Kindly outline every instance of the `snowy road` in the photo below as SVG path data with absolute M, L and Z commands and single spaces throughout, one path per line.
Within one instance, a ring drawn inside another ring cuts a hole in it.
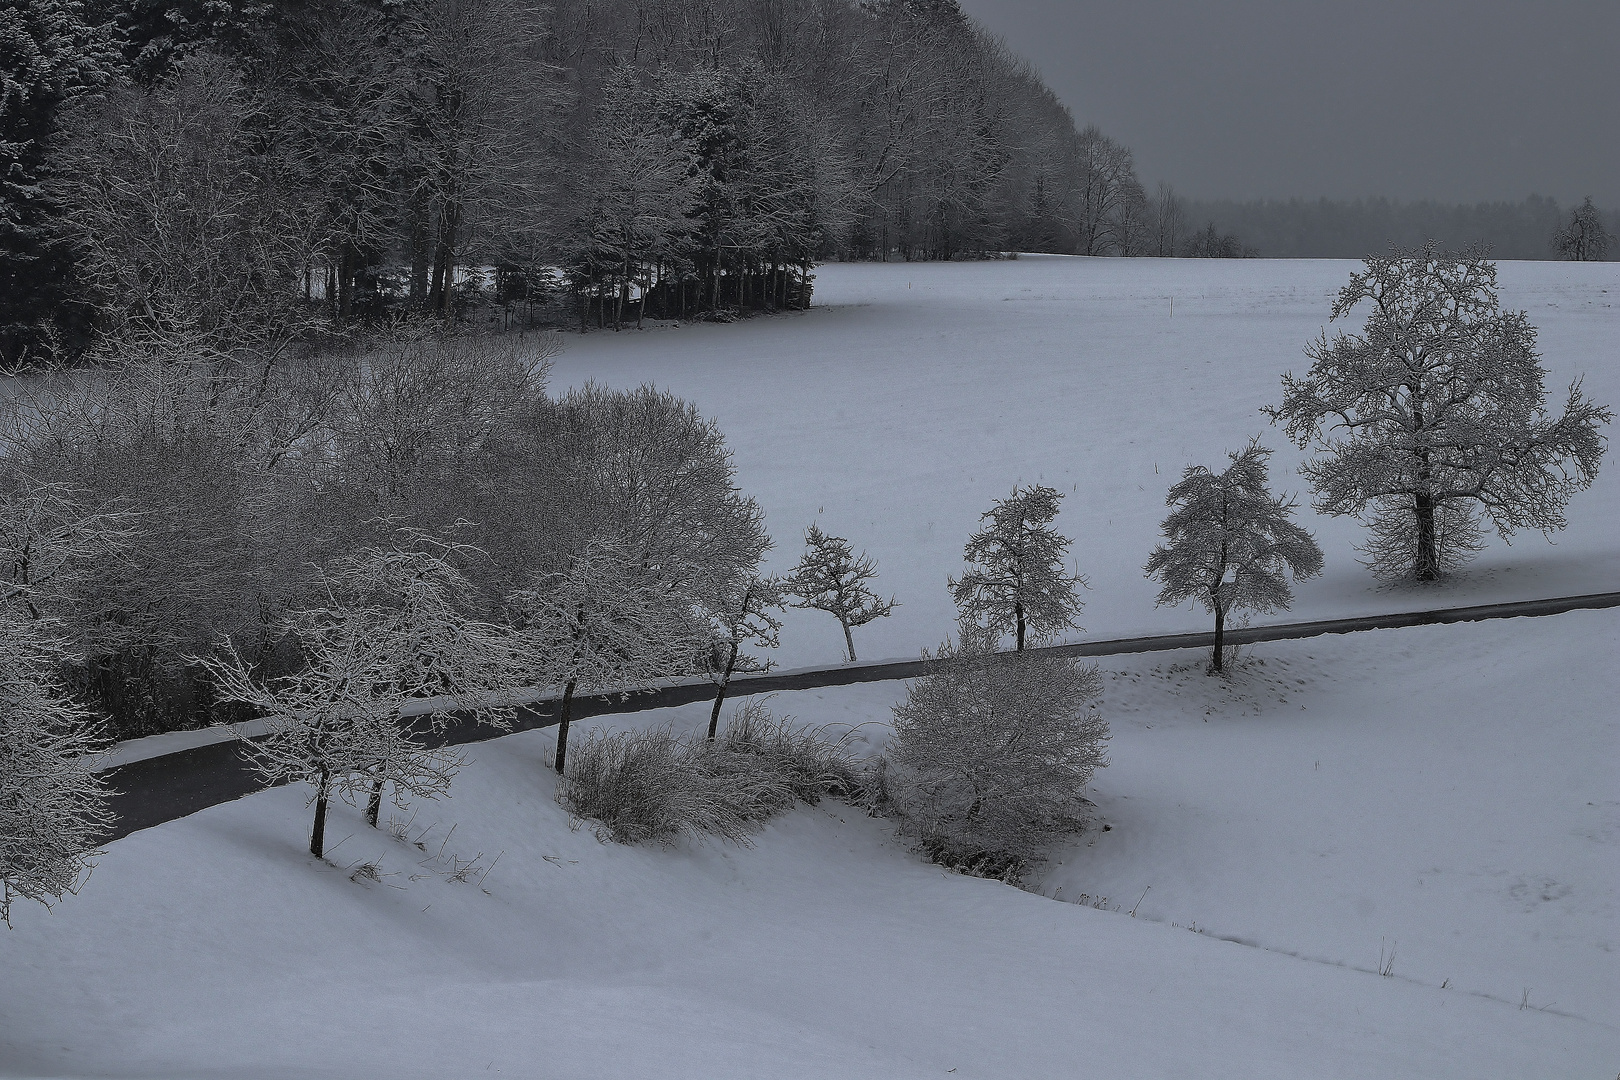
M 265 786 L 240 751 L 238 742 L 227 728 L 154 737 L 123 744 L 114 751 L 123 762 L 104 770 L 112 789 L 115 820 L 100 844 L 263 790 Z M 1226 634 L 1232 645 L 1360 631 L 1555 614 L 1580 609 L 1620 607 L 1620 591 L 1577 596 L 1232 629 Z M 731 697 L 925 676 L 932 665 L 921 659 L 839 665 L 835 667 L 804 669 L 733 680 Z M 576 718 L 678 706 L 713 696 L 714 688 L 707 682 L 685 682 L 622 698 L 612 694 L 576 698 L 572 709 Z M 1072 643 L 1039 650 L 1067 656 L 1103 656 L 1211 647 L 1211 632 Z M 505 734 L 485 725 L 465 724 L 428 737 L 445 745 L 479 742 Z M 544 704 L 523 710 L 512 731 L 542 728 L 557 723 L 554 711 Z M 177 736 L 212 740 L 174 751 L 142 756 L 142 743 L 160 747 Z

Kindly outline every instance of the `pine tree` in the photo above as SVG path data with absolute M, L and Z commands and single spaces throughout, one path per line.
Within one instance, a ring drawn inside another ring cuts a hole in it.
M 947 581 L 962 618 L 985 626 L 996 634 L 1014 633 L 1017 651 L 1024 651 L 1027 636 L 1036 641 L 1048 640 L 1067 628 L 1079 629 L 1075 621 L 1083 605 L 1075 590 L 1086 585 L 1085 578 L 1068 572 L 1063 561 L 1071 542 L 1050 527 L 1062 495 L 1050 487 L 1035 485 L 1025 489 L 1015 486 L 1011 495 L 980 516 L 991 524 L 968 538 L 964 554 L 969 566 L 961 578 Z
M 1170 489 L 1166 502 L 1176 507 L 1161 526 L 1167 543 L 1158 547 L 1147 561 L 1145 572 L 1164 581 L 1157 604 L 1178 604 L 1190 597 L 1215 615 L 1215 634 L 1211 673 L 1223 671 L 1223 640 L 1226 617 L 1231 611 L 1243 609 L 1265 612 L 1287 608 L 1293 598 L 1284 570 L 1298 580 L 1321 572 L 1323 553 L 1310 535 L 1289 520 L 1294 503 L 1269 493 L 1266 462 L 1271 452 L 1255 440 L 1243 452 L 1230 454 L 1231 465 L 1219 475 L 1202 466 L 1187 467 L 1180 482 Z
M 813 523 L 806 531 L 807 550 L 787 580 L 788 591 L 800 599 L 793 606 L 826 611 L 838 618 L 844 633 L 849 662 L 857 660 L 851 629 L 888 615 L 897 604 L 893 597 L 886 602 L 866 587 L 866 582 L 876 577 L 875 563 L 864 553 L 856 557 L 847 539 L 825 534 Z
M 1411 527 L 1379 534 L 1410 538 L 1405 553 L 1373 552 L 1374 559 L 1424 581 L 1438 579 L 1449 558 L 1441 549 L 1446 526 L 1477 507 L 1505 538 L 1523 526 L 1550 532 L 1564 527 L 1563 507 L 1574 492 L 1590 486 L 1606 443 L 1598 428 L 1611 419 L 1610 410 L 1590 402 L 1572 383 L 1563 415 L 1555 419 L 1545 413 L 1544 372 L 1535 349 L 1536 333 L 1523 312 L 1501 312 L 1496 291 L 1496 266 L 1479 253 L 1441 254 L 1432 242 L 1421 250 L 1371 256 L 1340 292 L 1332 308 L 1332 319 L 1344 317 L 1365 300 L 1371 304 L 1362 335 L 1322 336 L 1305 349 L 1314 366 L 1302 379 L 1285 374 L 1283 404 L 1264 410 L 1303 449 L 1314 445 L 1320 452 L 1300 469 L 1316 490 L 1315 508 L 1322 513 L 1407 517 Z M 1452 535 L 1466 537 L 1469 530 L 1452 528 Z

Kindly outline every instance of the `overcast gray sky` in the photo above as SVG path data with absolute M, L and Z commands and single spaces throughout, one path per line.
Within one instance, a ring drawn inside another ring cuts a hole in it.
M 1517 200 L 1535 192 L 1568 203 L 1589 194 L 1608 210 L 1620 206 L 1620 0 L 1231 0 L 959 0 L 964 9 L 1035 64 L 1081 126 L 1091 122 L 1134 149 L 1143 181 L 1169 180 L 1188 198 L 1377 196 L 1448 201 Z

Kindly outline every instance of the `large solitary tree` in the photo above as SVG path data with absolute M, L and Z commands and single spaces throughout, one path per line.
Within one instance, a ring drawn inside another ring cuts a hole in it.
M 1282 406 L 1263 410 L 1301 447 L 1319 450 L 1300 470 L 1316 489 L 1315 507 L 1320 513 L 1370 515 L 1384 526 L 1374 560 L 1420 580 L 1435 580 L 1445 567 L 1444 525 L 1472 512 L 1482 512 L 1505 540 L 1517 528 L 1561 529 L 1568 497 L 1591 484 L 1607 441 L 1599 431 L 1612 414 L 1583 395 L 1578 380 L 1570 386 L 1563 414 L 1553 418 L 1545 410 L 1544 372 L 1535 348 L 1536 333 L 1523 312 L 1502 312 L 1496 292 L 1496 267 L 1480 251 L 1444 254 L 1431 243 L 1422 249 L 1369 257 L 1332 304 L 1332 319 L 1344 317 L 1364 302 L 1370 305 L 1362 334 L 1322 336 L 1305 350 L 1313 365 L 1303 378 L 1285 374 Z
M 1552 248 L 1561 259 L 1571 261 L 1603 261 L 1614 239 L 1604 225 L 1601 212 L 1594 204 L 1589 196 L 1582 205 L 1573 210 L 1568 221 L 1552 237 Z
M 985 627 L 996 635 L 1013 633 L 1017 651 L 1024 651 L 1027 637 L 1044 640 L 1073 627 L 1083 605 L 1075 590 L 1085 585 L 1085 578 L 1069 572 L 1063 561 L 1071 541 L 1050 528 L 1063 495 L 1048 486 L 1034 485 L 1026 489 L 1015 486 L 1009 498 L 998 501 L 980 517 L 990 524 L 970 536 L 963 553 L 969 565 L 961 578 L 947 580 L 962 619 Z
M 1230 454 L 1231 465 L 1219 475 L 1202 466 L 1189 467 L 1168 493 L 1167 503 L 1176 507 L 1161 526 L 1166 542 L 1151 554 L 1144 571 L 1164 582 L 1156 603 L 1174 605 L 1191 598 L 1216 616 L 1211 673 L 1221 673 L 1226 615 L 1237 608 L 1263 612 L 1287 608 L 1293 598 L 1285 571 L 1298 580 L 1320 573 L 1324 555 L 1310 534 L 1290 520 L 1293 502 L 1269 493 L 1266 460 L 1271 452 L 1255 440 L 1241 452 Z

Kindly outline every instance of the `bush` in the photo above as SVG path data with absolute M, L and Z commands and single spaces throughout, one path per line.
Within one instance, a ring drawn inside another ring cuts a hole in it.
M 826 794 L 850 794 L 858 790 L 855 765 L 839 743 L 829 743 L 814 729 L 794 729 L 755 702 L 739 708 L 729 729 L 716 741 L 679 737 L 666 728 L 614 733 L 593 732 L 570 750 L 557 798 L 573 817 L 597 821 L 599 838 L 624 843 L 652 840 L 668 844 L 685 833 L 714 835 L 745 845 L 767 818 L 804 800 L 813 804 Z
M 995 652 L 991 636 L 965 626 L 961 645 L 942 647 L 938 657 L 946 662 L 938 673 L 911 684 L 906 701 L 894 707 L 894 733 L 882 772 L 885 807 L 933 861 L 970 873 L 1014 882 L 1042 862 L 1051 842 L 1084 828 L 1089 804 L 1081 794 L 1096 768 L 1106 766 L 1107 726 L 1090 700 L 1101 692 L 1101 679 L 1095 668 L 1080 668 L 1070 661 L 1031 654 Z

